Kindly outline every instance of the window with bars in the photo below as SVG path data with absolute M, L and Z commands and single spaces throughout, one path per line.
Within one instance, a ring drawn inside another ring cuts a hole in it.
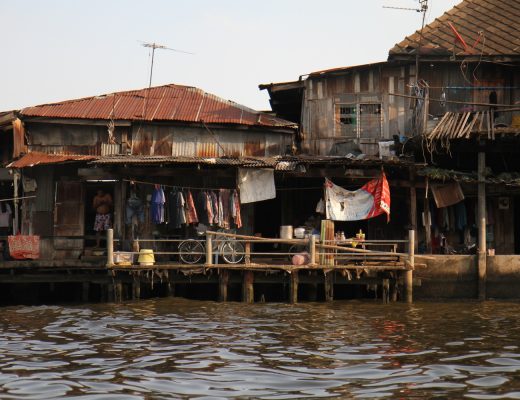
M 377 138 L 381 137 L 382 127 L 382 112 L 380 103 L 361 103 L 359 104 L 336 104 L 335 109 L 336 135 L 340 136 L 358 138 Z

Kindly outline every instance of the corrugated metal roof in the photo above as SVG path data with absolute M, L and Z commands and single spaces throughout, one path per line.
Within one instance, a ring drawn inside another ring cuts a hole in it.
M 92 156 L 80 155 L 61 155 L 49 154 L 37 152 L 31 152 L 26 154 L 17 160 L 7 165 L 7 168 L 17 168 L 32 167 L 37 165 L 48 164 L 54 164 L 66 162 L 71 161 L 91 161 L 96 159 L 97 157 Z
M 267 114 L 256 111 L 228 100 L 223 99 L 194 87 L 170 84 L 162 86 L 130 91 L 118 92 L 110 94 L 24 108 L 21 112 L 21 116 L 36 117 L 106 120 L 112 119 L 117 120 L 174 121 L 191 122 L 203 122 L 209 124 L 233 124 L 268 127 L 296 128 L 296 124 Z
M 340 67 L 323 70 L 313 72 L 309 74 L 309 77 L 318 77 L 324 75 L 335 74 L 339 74 L 353 70 L 360 69 L 358 70 L 375 67 L 384 65 L 388 62 L 384 61 L 379 62 L 350 66 Z
M 493 56 L 518 56 L 520 52 L 520 2 L 516 0 L 465 0 L 448 11 L 424 28 L 421 40 L 421 34 L 418 30 L 413 34 L 394 46 L 390 51 L 390 55 L 408 55 L 415 54 L 420 44 L 420 54 L 443 55 L 453 54 L 454 45 L 456 54 L 469 54 Z M 472 52 L 466 51 L 461 43 L 455 40 L 455 35 L 448 23 L 452 24 L 470 48 L 475 47 Z M 479 40 L 479 32 L 484 34 Z
M 93 162 L 93 164 L 102 165 L 138 164 L 143 165 L 168 164 L 200 164 L 207 165 L 236 166 L 264 168 L 274 168 L 276 164 L 276 159 L 272 158 L 239 158 L 217 157 L 186 157 L 164 156 L 149 156 L 130 155 L 126 156 L 111 156 L 103 157 Z
M 92 162 L 96 165 L 116 165 L 135 164 L 144 165 L 177 164 L 196 164 L 209 165 L 232 166 L 255 168 L 273 168 L 279 171 L 297 171 L 299 165 L 333 165 L 366 167 L 375 166 L 394 166 L 398 167 L 416 165 L 413 161 L 402 159 L 394 159 L 382 160 L 376 157 L 368 157 L 361 159 L 351 159 L 346 157 L 328 156 L 292 156 L 270 157 L 242 157 L 238 158 L 230 157 L 189 157 L 121 155 L 119 156 L 105 156 Z

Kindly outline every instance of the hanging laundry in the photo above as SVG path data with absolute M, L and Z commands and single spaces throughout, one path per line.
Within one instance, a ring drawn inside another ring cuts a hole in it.
M 11 226 L 12 216 L 12 210 L 10 205 L 6 202 L 0 202 L 0 228 L 7 228 Z
M 151 204 L 151 215 L 152 223 L 157 224 L 164 223 L 165 219 L 164 218 L 165 213 L 164 212 L 164 207 L 166 200 L 164 192 L 162 188 L 158 185 L 156 185 L 154 191 L 152 195 Z
M 219 194 L 219 225 L 221 228 L 228 229 L 230 228 L 230 189 L 220 189 Z
M 210 191 L 211 203 L 212 208 L 213 220 L 209 222 L 212 224 L 218 224 L 219 222 L 219 216 L 218 197 L 216 193 L 212 191 L 211 193 Z
M 239 230 L 242 226 L 241 213 L 240 206 L 240 202 L 239 195 L 236 190 L 233 190 L 231 197 L 231 214 L 233 218 L 235 225 Z
M 205 206 L 209 225 L 213 224 L 214 218 L 213 207 L 211 194 L 208 192 L 204 192 L 206 206 Z
M 187 190 L 186 203 L 186 222 L 189 224 L 194 224 L 198 223 L 198 217 L 193 198 L 191 191 Z
M 455 205 L 456 222 L 456 226 L 457 230 L 462 231 L 464 230 L 467 225 L 467 218 L 466 209 L 465 205 L 463 201 L 460 202 Z
M 169 218 L 168 222 L 171 228 L 177 229 L 186 223 L 184 208 L 185 204 L 184 198 L 181 191 L 175 188 L 168 194 L 168 212 Z
M 207 196 L 205 191 L 199 191 L 199 192 L 196 197 L 195 202 L 195 207 L 198 219 L 198 222 L 205 225 L 208 225 L 209 221 L 207 209 Z

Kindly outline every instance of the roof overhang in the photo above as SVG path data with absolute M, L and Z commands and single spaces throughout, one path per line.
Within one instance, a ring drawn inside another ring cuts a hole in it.
M 90 161 L 94 160 L 99 157 L 94 156 L 82 155 L 59 155 L 36 152 L 31 152 L 24 155 L 23 156 L 7 165 L 6 168 L 17 169 L 28 167 L 32 167 L 40 165 L 53 164 L 60 164 L 70 162 Z

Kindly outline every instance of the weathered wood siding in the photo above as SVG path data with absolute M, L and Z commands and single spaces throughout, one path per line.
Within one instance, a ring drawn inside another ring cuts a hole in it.
M 414 64 L 402 65 L 385 63 L 373 65 L 355 67 L 341 71 L 324 73 L 323 75 L 310 76 L 305 82 L 301 129 L 303 136 L 302 150 L 312 154 L 327 155 L 335 144 L 352 138 L 339 134 L 337 127 L 337 117 L 335 109 L 337 104 L 381 103 L 381 113 L 382 127 L 378 137 L 373 133 L 364 131 L 357 138 L 361 148 L 366 154 L 377 154 L 377 140 L 391 139 L 393 135 L 413 135 L 411 122 L 413 99 L 392 95 L 392 93 L 404 95 L 414 95 L 411 86 L 416 80 Z M 451 101 L 475 103 L 490 103 L 490 93 L 495 90 L 498 104 L 514 104 L 520 101 L 520 90 L 515 88 L 520 84 L 520 78 L 517 69 L 505 65 L 485 64 L 446 63 L 422 63 L 420 69 L 420 79 L 426 81 L 430 87 L 430 99 L 444 98 Z M 445 103 L 430 101 L 429 116 L 440 116 L 449 111 L 458 112 L 483 109 L 483 107 L 461 104 Z M 498 122 L 511 123 L 512 113 L 500 113 Z
M 303 150 L 308 153 L 323 155 L 329 154 L 334 144 L 353 138 L 340 135 L 337 128 L 336 117 L 336 104 L 353 105 L 366 103 L 371 104 L 381 104 L 381 127 L 375 132 L 365 131 L 359 136 L 361 149 L 368 154 L 377 154 L 377 143 L 380 139 L 391 138 L 392 134 L 406 133 L 409 123 L 405 110 L 409 104 L 409 100 L 401 97 L 388 96 L 389 92 L 408 93 L 406 85 L 415 79 L 409 75 L 411 69 L 413 74 L 413 66 L 391 67 L 387 65 L 350 69 L 341 73 L 326 75 L 322 77 L 310 77 L 306 82 L 302 118 Z

